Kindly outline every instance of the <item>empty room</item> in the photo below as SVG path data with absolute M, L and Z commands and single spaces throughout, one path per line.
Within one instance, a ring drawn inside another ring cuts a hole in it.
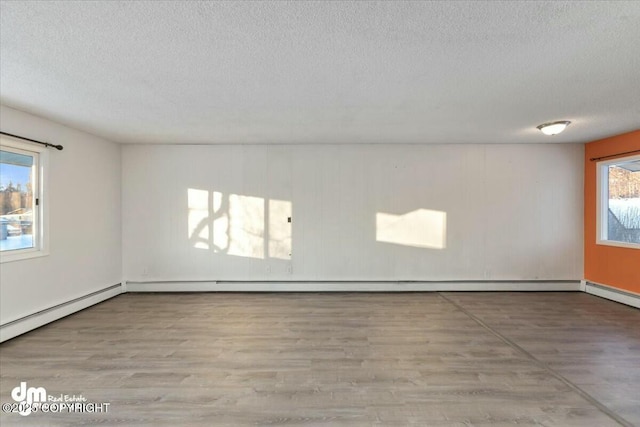
M 16 1 L 0 0 L 0 425 L 7 426 L 574 426 L 579 427 L 640 426 L 640 1 Z

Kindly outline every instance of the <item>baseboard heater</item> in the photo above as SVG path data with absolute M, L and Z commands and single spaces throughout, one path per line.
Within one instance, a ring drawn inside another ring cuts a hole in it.
M 604 285 L 588 281 L 586 282 L 583 290 L 587 293 L 624 304 L 634 307 L 640 308 L 640 295 Z
M 225 280 L 215 281 L 128 281 L 124 283 L 125 292 L 346 292 L 397 292 L 478 291 L 579 291 L 582 289 L 580 280 L 498 281 L 415 281 L 411 280 L 393 281 L 229 281 Z
M 0 342 L 2 342 L 37 328 L 91 306 L 123 293 L 123 288 L 121 283 L 120 283 L 74 299 L 27 315 L 10 321 L 0 325 Z

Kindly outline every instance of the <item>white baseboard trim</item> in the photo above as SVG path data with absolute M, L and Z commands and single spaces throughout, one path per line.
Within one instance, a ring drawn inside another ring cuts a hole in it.
M 59 319 L 116 296 L 123 292 L 121 283 L 106 288 L 58 305 L 20 318 L 6 323 L 0 326 L 0 343 Z
M 640 308 L 640 295 L 630 292 L 621 290 L 605 285 L 588 281 L 585 281 L 585 292 L 594 295 L 607 299 L 631 306 L 636 308 Z
M 437 291 L 581 291 L 581 285 L 579 280 L 573 281 L 453 281 L 449 282 L 387 281 L 345 281 L 341 282 L 325 281 L 270 282 L 232 281 L 182 281 L 126 282 L 127 292 L 346 292 L 380 292 Z

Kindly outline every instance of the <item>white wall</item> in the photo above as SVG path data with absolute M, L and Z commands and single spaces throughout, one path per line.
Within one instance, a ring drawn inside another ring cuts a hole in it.
M 121 164 L 120 145 L 5 106 L 0 106 L 0 120 L 2 131 L 63 145 L 64 151 L 51 150 L 49 154 L 49 178 L 46 184 L 50 225 L 49 256 L 4 263 L 0 264 L 0 323 L 5 324 L 17 319 L 119 283 L 121 279 Z
M 198 280 L 577 280 L 582 277 L 583 145 L 547 144 L 543 145 L 475 145 L 221 146 L 123 146 L 123 277 L 129 281 Z M 409 230 L 394 228 L 380 234 L 397 236 L 399 244 L 377 241 L 377 214 L 402 215 L 411 212 L 420 226 Z M 293 215 L 291 259 L 277 259 L 287 247 L 287 241 L 270 242 L 271 238 L 287 232 L 286 211 L 269 210 L 270 200 L 280 209 L 290 201 Z M 437 248 L 443 224 L 438 221 L 446 213 L 446 247 Z M 424 239 L 425 247 L 407 246 L 414 240 Z M 228 204 L 218 206 L 219 200 L 228 200 Z

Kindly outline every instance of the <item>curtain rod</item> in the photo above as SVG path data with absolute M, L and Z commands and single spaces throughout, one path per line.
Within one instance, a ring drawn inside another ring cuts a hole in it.
M 52 147 L 57 149 L 58 150 L 63 150 L 63 146 L 61 145 L 57 145 L 28 138 L 13 134 L 5 132 L 0 131 L 0 134 L 20 139 L 39 144 L 43 145 L 47 147 Z
M 631 150 L 633 151 L 629 151 L 615 154 L 604 156 L 592 158 L 590 158 L 590 161 L 596 161 L 611 158 L 623 155 L 629 154 L 640 153 L 640 150 Z

